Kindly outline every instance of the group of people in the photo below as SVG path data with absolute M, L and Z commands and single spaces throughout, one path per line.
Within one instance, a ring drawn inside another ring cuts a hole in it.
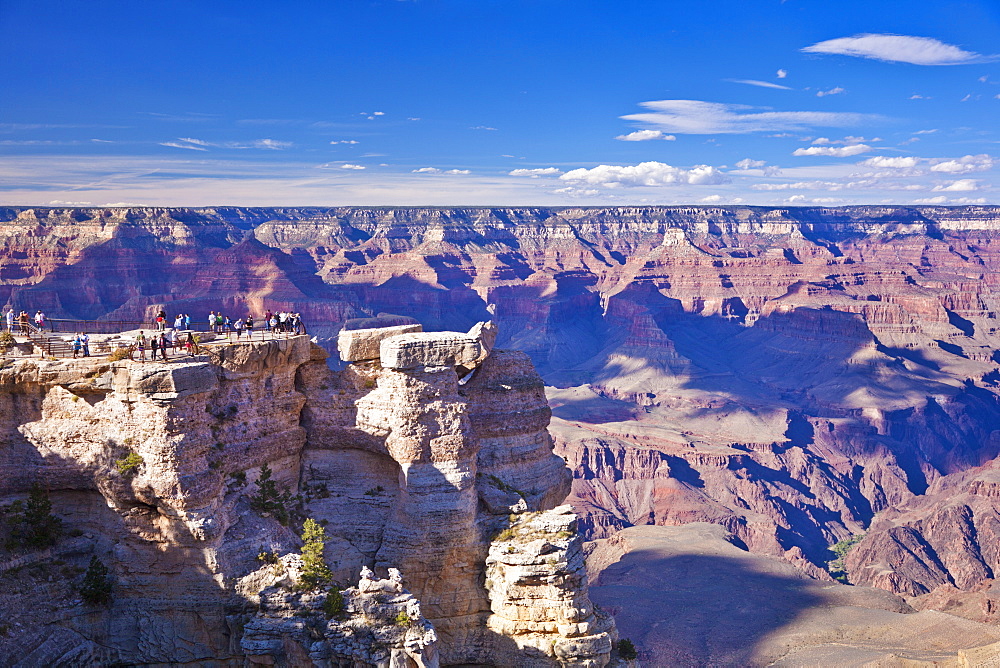
M 209 330 L 218 333 L 225 333 L 230 336 L 234 335 L 238 341 L 245 331 L 251 337 L 256 324 L 253 316 L 249 315 L 244 318 L 237 318 L 234 322 L 220 312 L 210 311 L 208 318 Z M 270 332 L 278 332 L 296 334 L 304 333 L 304 328 L 300 314 L 282 311 L 275 313 L 268 309 L 262 320 L 263 330 Z
M 17 315 L 14 309 L 10 308 L 6 313 L 6 328 L 8 332 L 19 331 L 26 336 L 29 332 L 29 323 L 33 320 L 35 328 L 40 330 L 44 329 L 46 321 L 45 314 L 40 310 L 37 311 L 33 318 L 29 318 L 29 314 L 23 310 Z
M 175 353 L 180 349 L 184 350 L 190 355 L 195 355 L 197 351 L 197 343 L 194 333 L 190 331 L 183 335 L 178 328 L 174 328 L 169 333 L 162 331 L 157 334 L 151 333 L 148 338 L 142 330 L 136 337 L 135 350 L 138 360 L 145 361 L 147 348 L 150 352 L 150 359 L 155 362 L 158 354 L 163 361 L 168 360 L 167 351 Z

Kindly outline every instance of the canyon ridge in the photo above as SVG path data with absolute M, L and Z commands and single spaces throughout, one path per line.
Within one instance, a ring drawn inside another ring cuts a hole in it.
M 236 317 L 269 309 L 301 312 L 309 337 L 220 347 L 206 359 L 161 368 L 107 360 L 21 360 L 4 362 L 0 502 L 24 499 L 36 482 L 49 491 L 56 513 L 79 530 L 74 549 L 118 565 L 119 590 L 110 615 L 73 605 L 68 575 L 15 594 L 26 618 L 0 638 L 5 655 L 154 663 L 235 659 L 399 665 L 607 665 L 617 635 L 633 639 L 647 665 L 875 660 L 905 646 L 912 661 L 969 661 L 975 648 L 1000 641 L 1000 520 L 995 499 L 1000 498 L 1000 206 L 780 208 L 735 207 L 0 209 L 0 304 L 58 319 L 149 323 L 160 308 L 203 322 L 211 309 Z M 283 592 L 275 568 L 257 556 L 298 552 L 296 533 L 247 506 L 265 465 L 328 529 L 327 553 L 355 616 L 381 605 L 381 639 L 359 639 L 349 620 L 313 629 L 309 615 L 323 600 Z M 674 596 L 686 578 L 701 583 L 697 563 L 717 574 L 717 606 L 743 591 L 794 590 L 783 613 L 738 621 L 753 634 L 666 634 L 671 618 L 703 619 L 707 600 Z M 399 366 L 402 352 L 344 360 L 343 332 L 422 327 L 426 339 L 455 342 L 491 322 L 499 327 L 486 355 Z M 823 605 L 841 610 L 859 630 L 836 642 L 808 612 Z M 130 448 L 143 458 L 139 473 L 126 480 L 109 464 Z M 643 582 L 666 593 L 649 600 L 621 593 Z M 362 565 L 376 569 L 371 593 L 356 579 Z M 910 630 L 863 640 L 872 627 Z M 413 621 L 402 633 L 390 619 L 402 611 Z M 401 570 L 404 590 L 387 579 L 387 567 Z M 60 630 L 33 633 L 44 618 Z M 838 641 L 857 654 L 829 654 Z M 778 641 L 797 622 L 798 640 Z M 847 554 L 831 567 L 838 542 Z

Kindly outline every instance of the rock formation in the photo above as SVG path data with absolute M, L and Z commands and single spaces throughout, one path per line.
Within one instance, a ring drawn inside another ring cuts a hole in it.
M 303 336 L 260 342 L 205 345 L 201 356 L 165 362 L 13 359 L 0 368 L 0 422 L 2 429 L 0 504 L 9 510 L 36 485 L 47 490 L 57 515 L 76 538 L 60 540 L 45 553 L 19 547 L 0 569 L 26 568 L 37 587 L 0 592 L 8 620 L 0 637 L 0 656 L 21 656 L 25 665 L 67 665 L 76 662 L 263 664 L 291 665 L 432 666 L 468 663 L 491 665 L 496 656 L 540 666 L 608 664 L 613 624 L 582 626 L 595 615 L 586 594 L 578 536 L 562 543 L 568 557 L 547 569 L 549 578 L 560 581 L 559 622 L 580 621 L 549 630 L 544 651 L 515 645 L 518 628 L 497 631 L 488 621 L 495 598 L 484 586 L 491 541 L 512 513 L 541 512 L 557 506 L 569 491 L 569 471 L 552 450 L 543 384 L 525 354 L 491 349 L 496 330 L 483 324 L 471 332 L 419 335 L 395 331 L 376 346 L 346 346 L 344 355 L 358 357 L 339 372 L 326 365 L 327 353 Z M 294 527 L 304 518 L 313 518 L 325 531 L 324 557 L 338 588 L 298 586 L 305 568 Z M 80 602 L 80 574 L 91 555 L 110 567 L 113 588 L 110 607 Z M 406 352 L 399 369 L 381 365 L 389 350 Z M 354 330 L 353 337 L 379 338 L 378 330 Z M 562 511 L 553 516 L 569 528 L 574 518 Z M 326 601 L 338 594 L 344 601 L 331 608 Z M 390 576 L 377 581 L 371 569 Z
M 824 209 L 744 207 L 185 209 L 1 209 L 3 280 L 0 295 L 17 308 L 43 308 L 51 317 L 146 319 L 163 305 L 170 313 L 286 309 L 302 312 L 310 333 L 329 351 L 346 323 L 375 319 L 355 330 L 422 323 L 424 331 L 384 360 L 399 368 L 382 377 L 354 358 L 337 377 L 316 359 L 298 371 L 330 396 L 310 392 L 301 413 L 307 441 L 303 457 L 323 477 L 348 469 L 319 456 L 327 442 L 366 442 L 363 457 L 383 467 L 363 484 L 386 491 L 361 500 L 366 510 L 350 518 L 373 560 L 399 488 L 393 459 L 379 449 L 380 425 L 350 421 L 399 409 L 386 399 L 394 391 L 441 398 L 422 418 L 439 427 L 469 405 L 468 428 L 482 433 L 476 467 L 494 455 L 519 476 L 517 457 L 485 447 L 518 425 L 477 423 L 475 401 L 498 402 L 521 391 L 516 383 L 486 380 L 492 363 L 521 364 L 494 351 L 473 375 L 456 356 L 461 384 L 452 392 L 451 378 L 403 367 L 426 333 L 467 332 L 480 320 L 499 323 L 498 347 L 525 351 L 545 380 L 553 411 L 551 434 L 573 473 L 572 503 L 585 536 L 599 538 L 631 526 L 705 521 L 721 525 L 750 550 L 788 561 L 814 577 L 825 578 L 830 545 L 866 531 L 880 512 L 903 508 L 933 488 L 935 499 L 965 493 L 959 474 L 987 464 L 1000 454 L 1000 331 L 999 327 L 1000 208 L 985 206 L 951 207 L 868 206 Z M 923 549 L 924 576 L 896 563 L 918 591 L 957 585 L 956 572 Z M 469 503 L 467 444 L 459 439 L 448 445 L 464 463 L 450 473 L 455 504 Z M 903 557 L 899 541 L 882 541 L 874 531 L 865 565 Z M 414 441 L 397 446 L 418 478 L 427 447 Z M 486 494 L 477 483 L 479 502 L 499 512 L 506 501 L 500 488 Z M 355 570 L 363 560 L 343 545 L 336 557 Z M 345 506 L 327 500 L 329 518 L 342 517 Z M 852 564 L 852 576 L 895 588 L 887 579 L 867 579 Z M 458 357 L 476 359 L 475 346 L 467 341 Z M 528 443 L 531 434 L 509 434 Z

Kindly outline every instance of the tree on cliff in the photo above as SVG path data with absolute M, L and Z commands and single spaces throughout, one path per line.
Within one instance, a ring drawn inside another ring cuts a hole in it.
M 62 520 L 51 514 L 52 504 L 46 491 L 36 483 L 32 488 L 26 501 L 14 501 L 9 510 L 10 516 L 11 542 L 13 547 L 44 548 L 54 544 L 62 530 Z
M 269 467 L 266 463 L 261 466 L 260 474 L 256 482 L 258 492 L 250 497 L 250 505 L 252 509 L 262 514 L 270 514 L 284 526 L 289 522 L 289 511 L 288 506 L 292 499 L 290 492 L 286 487 L 279 491 L 276 482 L 271 479 L 272 473 Z
M 304 543 L 301 553 L 303 566 L 298 585 L 300 589 L 307 590 L 314 589 L 332 579 L 332 573 L 325 561 L 323 553 L 325 543 L 328 539 L 323 526 L 310 518 L 304 522 L 303 527 L 302 539 Z
M 87 603 L 93 605 L 107 604 L 111 601 L 112 593 L 112 582 L 109 570 L 96 556 L 92 556 L 81 585 L 80 590 L 81 598 Z

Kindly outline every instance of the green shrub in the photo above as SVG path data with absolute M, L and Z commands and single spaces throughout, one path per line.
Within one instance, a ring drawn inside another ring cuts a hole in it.
M 118 347 L 111 351 L 107 358 L 111 361 L 119 361 L 127 359 L 130 359 L 131 351 L 129 347 Z
M 332 579 L 332 573 L 325 561 L 323 554 L 324 544 L 328 540 L 324 528 L 314 520 L 310 518 L 304 522 L 302 537 L 304 544 L 301 551 L 303 566 L 301 575 L 297 585 L 300 590 L 311 590 Z
M 338 586 L 333 586 L 328 590 L 327 595 L 323 603 L 323 610 L 328 619 L 340 618 L 344 613 L 346 607 L 343 595 Z
M 80 594 L 85 603 L 92 605 L 106 604 L 110 602 L 112 597 L 112 582 L 109 570 L 96 556 L 92 556 L 90 563 L 85 573 L 80 589 Z
M 411 626 L 412 621 L 408 614 L 404 611 L 400 611 L 396 616 L 394 621 L 396 625 L 403 626 Z
M 16 340 L 14 336 L 8 331 L 4 330 L 5 331 L 0 331 L 0 347 L 6 348 L 10 348 L 16 346 Z
M 515 536 L 515 533 L 512 529 L 508 528 L 503 530 L 496 536 L 495 541 L 500 542 L 512 540 Z
M 257 556 L 257 560 L 258 560 L 266 564 L 275 564 L 279 562 L 279 557 L 275 552 L 262 550 Z
M 271 479 L 272 472 L 266 462 L 261 468 L 260 475 L 256 483 L 258 492 L 250 497 L 250 505 L 252 509 L 262 514 L 269 514 L 283 525 L 287 525 L 290 515 L 288 507 L 293 497 L 287 487 L 279 491 L 276 482 Z
M 832 546 L 828 548 L 836 557 L 828 562 L 828 570 L 835 579 L 845 584 L 849 584 L 848 578 L 845 568 L 844 559 L 853 547 L 859 543 L 864 538 L 865 534 L 863 533 L 840 541 Z
M 617 647 L 620 658 L 627 661 L 631 661 L 638 658 L 638 653 L 632 641 L 626 638 L 623 638 L 618 641 Z
M 241 471 L 236 471 L 230 474 L 230 478 L 235 482 L 241 486 L 246 484 L 246 475 L 245 471 L 239 470 Z
M 52 505 L 47 493 L 40 485 L 34 484 L 26 501 L 15 501 L 8 509 L 12 547 L 45 548 L 55 544 L 62 530 L 62 520 L 51 514 Z
M 137 453 L 133 452 L 129 452 L 127 456 L 121 459 L 116 460 L 115 465 L 118 472 L 124 477 L 129 478 L 135 475 L 138 471 L 139 466 L 143 465 L 143 458 Z

